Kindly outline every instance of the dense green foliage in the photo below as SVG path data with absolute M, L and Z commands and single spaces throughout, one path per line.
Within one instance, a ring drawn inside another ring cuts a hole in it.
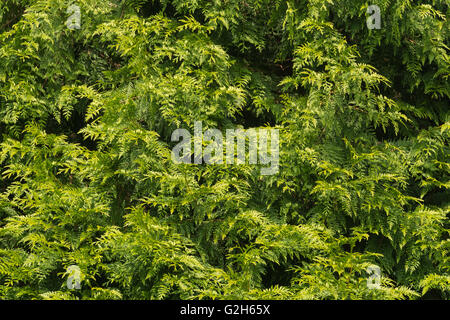
M 413 299 L 450 297 L 449 224 L 450 53 L 449 0 L 236 0 L 0 0 L 0 299 Z M 202 121 L 205 128 L 268 127 L 280 129 L 280 167 L 277 175 L 262 176 L 256 165 L 191 165 L 171 162 L 171 133 L 177 128 L 193 129 L 194 121 Z M 66 288 L 67 266 L 75 264 L 81 268 L 81 290 Z M 366 268 L 374 263 L 382 269 L 381 289 L 368 289 Z M 381 29 L 367 29 L 367 7 L 373 3 L 381 8 Z M 73 3 L 81 8 L 81 29 L 67 28 L 67 7 Z

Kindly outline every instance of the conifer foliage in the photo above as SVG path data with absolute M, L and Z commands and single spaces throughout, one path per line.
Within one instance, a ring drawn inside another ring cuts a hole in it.
M 202 0 L 2 0 L 0 10 L 0 299 L 448 299 L 450 295 L 449 225 L 450 149 L 450 33 L 448 0 Z M 195 121 L 202 121 L 204 129 L 269 128 L 279 129 L 279 173 L 261 176 L 258 164 L 177 164 L 171 160 L 171 133 L 179 127 L 193 132 Z M 370 29 L 367 25 L 369 4 L 380 7 L 381 28 Z M 80 289 L 67 287 L 68 266 L 80 267 Z M 368 267 L 375 265 L 382 271 L 379 287 L 368 286 Z M 72 6 L 79 8 L 79 27 L 70 23 L 77 18 Z

